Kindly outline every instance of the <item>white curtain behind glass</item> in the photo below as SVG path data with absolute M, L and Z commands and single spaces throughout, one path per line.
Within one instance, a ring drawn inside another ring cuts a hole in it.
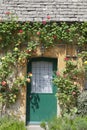
M 38 62 L 32 62 L 32 75 L 33 73 L 31 87 L 32 87 L 31 90 L 32 93 L 52 93 L 52 76 L 53 70 L 52 72 L 53 66 L 51 62 L 40 61 L 36 61 Z

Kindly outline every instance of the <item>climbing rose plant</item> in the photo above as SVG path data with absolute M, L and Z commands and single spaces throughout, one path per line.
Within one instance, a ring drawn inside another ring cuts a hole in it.
M 1 54 L 3 54 L 0 58 L 0 98 L 2 102 L 7 104 L 5 105 L 9 105 L 10 103 L 14 103 L 17 99 L 22 86 L 25 86 L 27 81 L 29 84 L 32 76 L 31 72 L 28 72 L 26 75 L 22 73 L 20 76 L 20 73 L 32 57 L 37 55 L 37 46 L 41 46 L 44 45 L 45 49 L 49 47 L 49 46 L 53 46 L 57 44 L 75 44 L 83 48 L 87 43 L 87 22 L 81 23 L 77 23 L 77 22 L 70 24 L 64 22 L 58 23 L 54 22 L 50 22 L 51 17 L 49 16 L 47 16 L 46 20 L 44 20 L 41 22 L 17 22 L 17 17 L 15 17 L 11 12 L 7 12 L 5 13 L 7 20 L 2 22 L 0 22 L 0 50 Z M 69 84 L 73 89 L 72 92 L 73 94 L 75 89 L 78 87 L 73 88 L 73 86 L 74 87 L 71 81 L 67 81 L 66 83 Z M 79 94 L 77 93 L 73 96 L 72 94 L 72 98 L 73 97 Z M 67 79 L 63 79 L 65 83 L 66 80 Z M 60 79 L 60 81 L 62 77 L 63 78 L 62 76 Z
M 64 71 L 62 72 L 58 72 L 57 70 L 55 78 L 53 80 L 54 84 L 56 85 L 58 89 L 57 88 L 57 92 L 56 96 L 58 97 L 59 103 L 61 110 L 61 114 L 63 117 L 66 113 L 69 114 L 73 114 L 77 112 L 77 99 L 79 95 L 82 91 L 83 87 L 82 89 L 81 83 L 83 82 L 85 74 L 85 70 L 84 67 L 79 66 L 77 65 L 79 64 L 74 61 L 66 57 L 65 59 L 64 59 L 66 63 L 66 67 Z

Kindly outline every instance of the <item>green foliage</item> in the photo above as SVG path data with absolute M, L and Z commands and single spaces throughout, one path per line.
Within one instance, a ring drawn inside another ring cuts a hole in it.
M 78 100 L 78 106 L 77 104 L 78 108 L 78 114 L 83 115 L 81 116 L 87 115 L 87 91 L 86 90 L 84 91 L 79 95 Z
M 12 117 L 2 117 L 4 118 L 0 118 L 0 130 L 26 130 L 24 123 L 24 122 L 18 120 Z
M 45 24 L 40 22 L 33 22 L 35 23 L 28 22 L 20 23 L 12 17 L 12 12 L 11 14 L 11 18 L 13 18 L 9 20 L 9 16 L 7 16 L 7 21 L 5 22 L 1 22 L 0 25 L 0 45 L 1 47 L 5 47 L 11 45 L 11 47 L 20 44 L 28 42 L 34 42 L 34 44 L 38 42 L 39 44 L 43 43 L 45 47 L 47 47 L 56 43 L 63 43 L 63 42 L 68 43 L 72 43 L 81 44 L 79 45 L 87 43 L 87 38 L 86 40 L 87 33 L 86 35 L 87 29 L 87 22 L 81 23 L 68 24 L 66 22 L 56 23 L 55 22 L 51 23 L 50 24 L 49 18 L 46 22 L 45 20 Z
M 75 65 L 77 64 L 72 62 L 74 61 L 69 60 L 67 61 L 66 62 L 66 67 L 64 71 L 63 70 L 63 74 L 59 74 L 57 71 L 55 78 L 53 80 L 54 84 L 57 86 L 58 90 L 58 91 L 56 95 L 58 98 L 61 109 L 61 114 L 64 115 L 65 113 L 69 113 L 76 112 L 77 102 L 77 98 L 80 93 L 79 84 L 77 83 L 78 79 L 79 78 L 78 73 L 80 73 L 80 70 L 79 70 L 77 65 Z M 83 74 L 83 71 L 82 72 Z
M 44 129 L 45 130 L 87 130 L 87 117 L 79 117 L 81 116 L 75 117 L 71 117 L 67 116 L 69 117 L 59 117 L 54 119 L 50 121 L 49 121 L 47 125 L 45 123 L 46 127 L 48 124 L 48 128 Z M 42 128 L 44 128 L 43 126 Z
M 17 17 L 15 17 L 15 15 L 10 12 L 6 14 L 7 20 L 4 22 L 0 22 L 0 50 L 2 54 L 3 52 L 3 56 L 0 57 L 0 87 L 1 99 L 3 99 L 2 101 L 6 103 L 13 103 L 16 101 L 19 94 L 17 93 L 19 93 L 22 86 L 26 85 L 26 80 L 29 84 L 30 80 L 30 77 L 27 75 L 22 74 L 22 76 L 19 76 L 19 69 L 22 73 L 23 68 L 32 56 L 36 56 L 37 50 L 37 46 L 41 46 L 43 44 L 45 48 L 48 48 L 49 46 L 53 46 L 57 44 L 76 44 L 81 46 L 85 46 L 87 42 L 87 38 L 86 34 L 87 28 L 87 22 L 81 23 L 76 23 L 69 24 L 65 22 L 58 23 L 54 22 L 51 23 L 49 19 L 49 17 L 47 21 L 37 22 L 32 22 L 34 23 L 28 22 L 17 22 Z M 72 90 L 69 90 L 73 92 L 75 88 L 69 79 L 67 80 L 63 79 L 62 83 L 61 84 L 65 83 L 66 86 L 66 84 L 70 86 L 71 86 Z M 68 100 L 70 101 L 73 96 L 69 93 Z M 67 98 L 66 95 L 64 96 L 65 100 Z M 13 80 L 13 74 L 15 78 Z M 68 62 L 69 68 L 70 66 Z M 66 72 L 68 71 L 67 69 Z M 9 82 L 10 80 L 10 84 Z
M 87 51 L 82 51 L 78 56 L 82 58 L 83 61 L 87 60 Z
M 41 129 L 42 128 L 45 130 L 47 129 L 46 123 L 45 122 L 41 122 L 40 127 L 41 125 Z

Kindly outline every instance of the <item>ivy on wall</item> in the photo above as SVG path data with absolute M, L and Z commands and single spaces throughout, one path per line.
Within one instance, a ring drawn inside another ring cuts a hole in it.
M 58 23 L 54 22 L 50 22 L 50 16 L 47 16 L 47 20 L 46 21 L 44 20 L 41 22 L 18 22 L 16 17 L 11 13 L 10 12 L 6 12 L 7 21 L 1 21 L 0 24 L 0 48 L 1 54 L 3 54 L 0 59 L 0 100 L 7 105 L 8 105 L 15 102 L 18 96 L 18 94 L 22 86 L 26 85 L 26 81 L 27 82 L 29 83 L 32 75 L 30 72 L 26 75 L 25 74 L 19 75 L 20 72 L 19 71 L 23 69 L 27 62 L 28 59 L 35 55 L 36 55 L 36 50 L 37 46 L 44 45 L 45 48 L 48 48 L 49 46 L 53 46 L 57 44 L 72 44 L 82 47 L 80 48 L 84 48 L 87 44 L 87 22 L 80 23 L 74 22 L 76 23 L 68 23 L 64 22 Z

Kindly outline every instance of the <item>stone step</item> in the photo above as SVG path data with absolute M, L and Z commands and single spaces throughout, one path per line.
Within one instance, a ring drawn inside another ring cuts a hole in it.
M 27 130 L 45 130 L 39 126 L 41 125 L 29 125 L 28 127 L 27 125 Z

